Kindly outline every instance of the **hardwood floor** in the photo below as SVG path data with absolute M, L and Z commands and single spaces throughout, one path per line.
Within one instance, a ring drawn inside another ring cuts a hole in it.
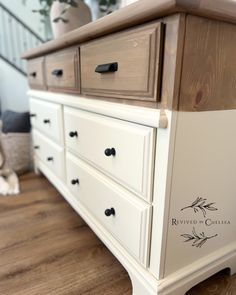
M 22 192 L 19 196 L 7 197 L 0 197 L 0 295 L 99 295 L 131 295 L 131 284 L 127 272 L 66 202 L 49 182 L 44 177 L 28 174 L 21 178 L 21 188 Z M 236 276 L 231 277 L 221 273 L 200 284 L 187 293 L 187 295 L 236 295 Z
M 18 196 L 0 198 L 0 295 L 7 295 L 22 294 L 27 295 L 60 295 L 65 294 L 72 295 L 89 294 L 93 295 L 102 294 L 131 294 L 131 284 L 127 273 L 115 258 L 84 223 L 81 219 L 65 201 L 51 184 L 44 178 L 29 174 L 21 179 L 22 194 Z
M 222 271 L 201 283 L 190 290 L 190 291 L 185 294 L 188 295 L 236 295 L 236 275 L 232 276 L 231 277 L 227 271 Z

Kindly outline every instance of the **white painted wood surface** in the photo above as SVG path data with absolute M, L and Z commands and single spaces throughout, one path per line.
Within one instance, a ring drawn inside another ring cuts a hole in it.
M 236 185 L 236 138 L 234 135 L 234 131 L 236 124 L 236 110 L 228 110 L 226 111 L 198 112 L 178 112 L 178 115 L 175 144 L 170 201 L 170 209 L 169 216 L 166 222 L 168 225 L 168 233 L 166 254 L 165 271 L 164 275 L 167 276 L 188 266 L 204 258 L 208 260 L 208 256 L 216 252 L 220 253 L 221 249 L 236 243 L 236 222 L 235 207 Z M 194 206 L 194 204 L 197 198 L 203 198 L 197 202 Z
M 64 112 L 65 138 L 67 147 L 72 151 L 111 177 L 116 181 L 124 185 L 140 196 L 151 202 L 151 193 L 153 162 L 155 138 L 155 133 L 153 128 L 126 122 L 86 112 L 65 107 Z M 106 156 L 104 152 L 108 148 L 115 148 L 115 156 Z M 71 131 L 77 132 L 78 136 L 73 138 L 69 135 Z
M 164 278 L 165 257 L 166 243 L 168 225 L 166 221 L 168 217 L 169 200 L 170 200 L 171 185 L 172 169 L 174 153 L 175 137 L 177 118 L 177 112 L 166 111 L 168 122 L 168 129 L 158 129 L 156 141 L 156 149 L 154 173 L 153 200 L 152 238 L 150 247 L 151 251 L 150 256 L 150 270 L 156 278 L 160 279 Z
M 105 172 L 103 162 L 99 165 L 88 159 L 84 162 L 79 152 L 76 157 L 77 146 L 69 148 L 74 155 L 68 154 L 67 168 L 68 174 L 67 185 L 55 174 L 60 168 L 53 169 L 43 161 L 44 157 L 36 154 L 36 168 L 45 173 L 66 199 L 85 220 L 125 267 L 129 273 L 132 281 L 134 295 L 182 295 L 196 284 L 224 268 L 229 267 L 232 273 L 236 272 L 236 237 L 234 212 L 236 173 L 236 159 L 235 155 L 236 143 L 233 133 L 236 122 L 236 110 L 226 111 L 187 113 L 165 111 L 165 128 L 157 128 L 157 138 L 155 152 L 154 180 L 153 213 L 152 223 L 148 227 L 150 204 L 138 197 L 121 186 L 117 177 Z M 100 116 L 106 127 L 101 128 L 103 136 L 101 136 L 102 141 L 108 137 L 106 128 L 110 127 L 113 132 L 120 128 L 122 134 L 128 130 L 141 130 L 143 143 L 143 131 L 151 128 L 133 123 L 137 123 L 153 127 L 160 127 L 160 110 L 139 110 L 135 107 L 121 106 L 114 110 L 114 104 L 95 100 L 47 93 L 40 98 L 41 102 L 47 101 L 60 103 L 63 109 L 69 110 L 68 117 L 65 122 L 72 120 L 76 126 L 88 126 L 87 120 L 92 119 L 92 126 L 95 131 L 100 122 Z M 109 220 L 109 224 L 105 218 L 103 204 L 109 201 L 120 208 L 123 216 L 128 216 L 127 209 L 133 217 L 129 220 L 125 217 L 114 223 L 114 219 Z M 80 193 L 71 188 L 70 179 L 77 173 L 85 185 Z M 192 205 L 198 196 L 202 198 L 203 205 L 209 204 L 218 210 L 199 209 L 195 213 Z M 89 154 L 96 149 L 97 141 L 99 146 L 98 134 L 89 131 L 86 135 L 93 134 L 94 141 Z M 44 141 L 44 146 L 55 146 L 63 150 L 63 146 L 58 146 L 45 136 L 40 134 Z M 73 112 L 85 114 L 84 122 L 73 119 Z M 195 234 L 201 235 L 197 241 L 185 241 L 187 236 Z M 40 97 L 42 92 L 33 91 L 34 97 Z M 206 240 L 200 247 L 196 247 L 205 236 Z M 151 230 L 151 243 L 148 244 L 149 230 Z M 214 224 L 206 225 L 206 220 L 214 221 Z M 150 249 L 150 265 L 147 255 Z M 95 200 L 90 198 L 91 195 L 96 196 Z M 126 136 L 127 143 L 131 136 Z M 173 220 L 180 223 L 173 225 Z M 134 146 L 140 145 L 140 140 Z M 113 125 L 113 120 L 118 123 Z M 114 132 L 118 137 L 119 132 Z M 131 146 L 135 141 L 131 140 Z M 84 147 L 88 146 L 88 141 Z
M 36 99 L 32 99 L 31 97 L 30 102 L 30 113 L 36 116 L 32 117 L 31 118 L 31 123 L 32 125 L 40 130 L 52 139 L 59 143 L 63 144 L 64 140 L 64 130 L 63 126 L 62 107 L 60 104 L 57 104 L 43 101 Z M 44 123 L 44 120 L 48 120 L 51 122 L 47 123 Z
M 35 129 L 33 131 L 33 140 L 34 146 L 38 146 L 39 148 L 35 150 L 35 154 L 46 164 L 49 169 L 63 181 L 65 181 L 65 165 L 64 148 L 56 144 L 45 136 Z M 48 158 L 53 158 L 49 162 Z
M 108 248 L 117 258 L 124 267 L 125 267 L 129 274 L 133 284 L 133 295 L 140 295 L 141 290 L 143 295 L 154 295 L 158 294 L 158 282 L 150 272 L 145 269 L 142 264 L 141 264 L 128 252 L 125 249 L 103 225 L 99 222 L 89 210 L 82 204 L 68 188 L 68 186 L 64 183 L 37 157 L 35 157 L 35 165 L 49 180 L 54 185 L 67 201 L 74 209 L 86 222 Z
M 156 109 L 134 106 L 118 103 L 105 101 L 97 99 L 96 100 L 81 96 L 64 94 L 58 93 L 46 92 L 33 90 L 29 90 L 28 93 L 29 97 L 60 104 L 71 107 L 107 116 L 135 123 L 141 124 L 146 126 L 158 128 L 161 120 L 160 115 L 160 110 Z
M 150 216 L 151 206 L 145 203 L 140 201 L 132 195 L 118 186 L 100 173 L 74 156 L 68 153 L 66 157 L 67 167 L 67 185 L 76 197 L 78 201 L 82 203 L 92 214 L 108 231 L 112 233 L 115 238 L 135 257 L 143 264 L 147 265 L 149 235 L 150 231 Z M 115 215 L 107 216 L 104 214 L 105 210 L 111 208 L 115 209 Z M 79 184 L 72 185 L 71 181 L 77 179 L 79 180 Z M 132 233 L 132 238 L 129 237 Z

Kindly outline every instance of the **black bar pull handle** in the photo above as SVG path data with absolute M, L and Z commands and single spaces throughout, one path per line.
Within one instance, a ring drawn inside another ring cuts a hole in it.
M 116 62 L 112 62 L 114 63 L 102 64 L 97 66 L 95 70 L 96 73 L 100 73 L 101 74 L 105 73 L 109 73 L 118 71 L 118 63 Z
M 61 77 L 63 74 L 63 70 L 61 69 L 56 69 L 52 71 L 52 75 L 56 76 L 57 77 Z

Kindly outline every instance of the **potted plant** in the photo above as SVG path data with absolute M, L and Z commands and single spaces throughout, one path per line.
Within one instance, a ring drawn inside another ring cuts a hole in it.
M 35 13 L 39 13 L 42 17 L 41 21 L 47 25 L 48 21 L 51 20 L 51 25 L 53 32 L 54 37 L 56 38 L 64 34 L 81 26 L 90 22 L 91 20 L 91 12 L 89 8 L 83 0 L 39 0 L 41 7 L 38 9 L 31 10 Z M 23 0 L 24 5 L 27 0 Z
M 70 31 L 89 23 L 92 19 L 90 8 L 88 6 L 85 2 L 85 0 L 39 0 L 41 7 L 38 9 L 31 10 L 35 13 L 39 13 L 42 17 L 41 21 L 45 23 L 45 31 L 47 32 L 46 36 L 48 35 L 48 31 L 50 31 L 50 27 L 52 28 L 53 34 L 55 38 L 56 38 Z M 103 16 L 112 12 L 118 8 L 119 0 L 95 0 L 100 10 L 101 16 Z M 25 5 L 27 0 L 22 0 Z M 51 25 L 48 25 L 50 21 Z M 94 1 L 91 3 L 95 3 Z
M 54 37 L 56 38 L 68 32 L 78 28 L 92 21 L 92 17 L 90 9 L 87 5 L 83 0 L 51 0 L 52 3 L 50 12 L 50 16 Z
M 103 15 L 109 14 L 115 10 L 117 9 L 117 7 L 118 1 L 116 0 L 97 0 L 99 1 L 99 5 L 100 11 Z

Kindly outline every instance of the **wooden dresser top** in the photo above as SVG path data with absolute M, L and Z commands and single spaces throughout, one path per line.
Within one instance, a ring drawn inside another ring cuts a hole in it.
M 92 22 L 69 33 L 57 39 L 48 42 L 42 45 L 25 52 L 21 57 L 25 59 L 30 59 L 36 57 L 41 56 L 50 52 L 84 42 L 136 25 L 162 17 L 176 13 L 182 12 L 205 17 L 229 22 L 236 23 L 236 0 L 139 0 L 138 2 L 123 8 L 94 22 Z

